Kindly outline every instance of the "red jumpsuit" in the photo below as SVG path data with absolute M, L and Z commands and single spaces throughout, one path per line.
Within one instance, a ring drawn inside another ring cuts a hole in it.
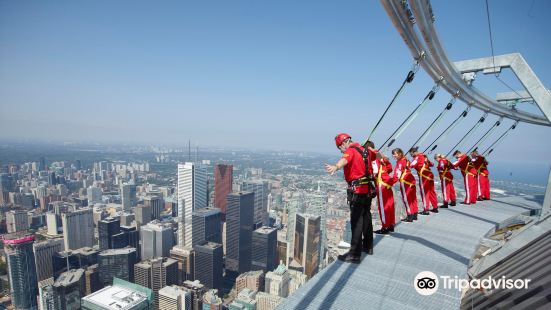
M 452 205 L 455 205 L 456 195 L 454 186 L 453 181 L 453 175 L 451 171 L 454 167 L 449 160 L 443 158 L 438 160 L 438 167 L 437 167 L 439 174 L 441 182 L 442 191 L 444 204 L 446 205 L 452 201 Z
M 476 175 L 477 171 L 472 164 L 469 155 L 463 154 L 457 161 L 453 163 L 453 166 L 459 168 L 464 178 L 464 182 L 466 194 L 464 201 L 465 204 L 475 204 L 477 200 L 476 193 L 477 195 L 477 184 Z
M 416 169 L 418 173 L 420 186 L 420 192 L 422 199 L 424 203 L 424 211 L 429 211 L 431 203 L 435 211 L 438 207 L 437 196 L 435 192 L 434 183 L 434 176 L 430 169 L 433 165 L 431 161 L 429 161 L 423 153 L 418 153 L 415 157 L 411 163 L 411 167 Z
M 402 199 L 407 215 L 412 215 L 418 213 L 417 199 L 416 194 L 416 182 L 414 177 L 410 169 L 409 161 L 404 157 L 398 160 L 394 169 L 393 178 L 393 183 L 399 182 Z
M 377 159 L 373 162 L 373 170 L 376 182 L 378 209 L 382 224 L 382 229 L 387 229 L 395 225 L 395 212 L 392 186 L 394 183 L 394 179 L 389 174 L 392 170 L 392 165 L 388 160 L 380 159 L 382 160 Z
M 478 197 L 486 200 L 490 199 L 490 190 L 489 173 L 487 167 L 488 163 L 483 155 L 479 155 L 474 157 L 472 161 L 474 166 L 477 171 L 478 191 Z

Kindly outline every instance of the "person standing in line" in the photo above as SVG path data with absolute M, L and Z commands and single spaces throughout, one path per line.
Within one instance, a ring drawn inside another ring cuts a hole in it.
M 376 234 L 389 234 L 390 232 L 394 232 L 395 218 L 395 212 L 393 192 L 392 186 L 394 183 L 394 178 L 389 175 L 389 172 L 392 172 L 392 166 L 389 160 L 385 156 L 380 153 L 377 153 L 377 157 L 373 164 L 373 172 L 375 176 L 375 182 L 377 190 L 377 197 L 378 209 L 381 220 L 382 226 L 380 230 L 375 231 Z
M 477 196 L 478 201 L 486 200 L 490 200 L 490 191 L 489 172 L 487 168 L 488 163 L 485 157 L 480 154 L 475 150 L 471 152 L 472 160 L 474 166 L 477 171 L 478 198 Z
M 417 220 L 418 209 L 416 191 L 416 181 L 410 169 L 410 164 L 403 152 L 399 147 L 392 150 L 392 155 L 396 161 L 393 176 L 393 183 L 399 182 L 402 199 L 407 216 L 404 222 L 412 222 L 413 220 Z
M 437 196 L 435 192 L 434 185 L 434 175 L 430 169 L 433 165 L 432 163 L 423 153 L 419 152 L 417 147 L 414 147 L 409 150 L 409 152 L 413 159 L 411 163 L 411 167 L 416 169 L 418 173 L 418 177 L 421 197 L 424 204 L 424 210 L 421 214 L 425 215 L 429 215 L 429 210 L 434 213 L 438 213 L 438 205 Z M 433 209 L 431 211 L 430 206 L 432 205 Z
M 457 160 L 453 164 L 454 167 L 460 169 L 464 179 L 465 193 L 466 191 L 465 200 L 461 203 L 467 205 L 472 204 L 476 204 L 477 200 L 477 187 L 476 176 L 477 172 L 473 165 L 469 156 L 457 150 L 452 154 Z
M 453 181 L 453 175 L 451 170 L 455 169 L 449 160 L 442 154 L 436 154 L 434 158 L 438 163 L 437 168 L 440 178 L 443 197 L 443 203 L 442 208 L 448 208 L 448 206 L 456 206 L 456 195 L 454 186 Z

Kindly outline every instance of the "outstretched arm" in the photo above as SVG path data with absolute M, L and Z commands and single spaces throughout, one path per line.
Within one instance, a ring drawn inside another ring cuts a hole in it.
M 345 158 L 341 158 L 335 165 L 325 164 L 325 167 L 326 171 L 332 175 L 338 170 L 343 168 L 348 162 Z

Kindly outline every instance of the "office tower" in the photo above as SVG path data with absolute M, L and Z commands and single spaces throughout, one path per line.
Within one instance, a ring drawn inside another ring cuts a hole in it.
M 197 280 L 193 281 L 188 281 L 184 281 L 182 285 L 183 289 L 190 293 L 191 295 L 191 305 L 192 305 L 191 309 L 194 310 L 201 310 L 203 309 L 202 304 L 203 297 L 206 292 L 206 289 L 204 285 L 200 283 L 201 282 Z
M 239 275 L 236 280 L 236 290 L 238 293 L 245 288 L 248 288 L 255 291 L 263 291 L 264 289 L 265 276 L 264 271 L 258 270 L 256 271 L 250 271 Z
M 175 260 L 168 258 L 154 258 L 137 263 L 134 267 L 135 281 L 136 284 L 152 289 L 155 297 L 155 309 L 159 309 L 159 290 L 166 286 L 176 284 L 177 280 L 177 263 Z
M 98 222 L 98 233 L 99 249 L 102 250 L 110 249 L 114 248 L 112 242 L 112 236 L 118 234 L 120 231 L 120 219 L 116 218 L 109 217 L 105 219 Z
M 36 309 L 37 305 L 37 300 L 36 296 L 38 295 L 37 276 L 33 250 L 34 236 L 16 233 L 14 234 L 8 234 L 4 235 L 4 249 L 10 283 L 10 291 L 12 303 L 17 309 Z
M 25 231 L 25 230 L 29 229 L 29 224 L 27 211 L 15 210 L 17 211 L 8 211 L 6 214 L 6 221 L 7 229 L 8 233 L 12 233 Z
M 173 310 L 190 309 L 191 305 L 191 294 L 182 288 L 175 285 L 167 286 L 159 290 L 159 310 Z
M 48 181 L 49 185 L 56 185 L 57 183 L 57 179 L 56 175 L 54 171 L 51 171 L 48 176 Z
M 195 252 L 191 247 L 186 247 L 174 246 L 170 251 L 170 257 L 178 262 L 178 283 L 179 285 L 188 280 L 193 281 L 195 278 Z
M 160 215 L 161 213 L 164 209 L 164 202 L 162 198 L 158 196 L 146 196 L 144 199 L 144 204 L 145 206 L 150 208 L 151 210 L 151 215 L 152 219 L 160 219 Z
M 326 194 L 322 193 L 319 190 L 315 192 L 307 194 L 306 197 L 307 202 L 306 205 L 305 212 L 314 216 L 320 216 L 320 229 L 321 233 L 320 238 L 320 244 L 319 261 L 322 262 L 325 256 L 326 241 L 327 237 L 326 235 L 327 207 L 327 202 L 328 198 Z
M 319 262 L 319 253 L 321 232 L 320 229 L 321 217 L 307 214 L 296 214 L 294 249 L 294 260 L 300 264 L 304 270 L 304 273 L 310 278 L 318 272 Z
M 282 297 L 288 297 L 288 292 L 290 280 L 290 276 L 286 266 L 281 264 L 272 272 L 266 273 L 265 280 L 265 292 Z
M 220 244 L 209 242 L 205 242 L 204 244 L 194 246 L 195 254 L 195 277 L 205 286 L 212 289 L 216 289 L 221 292 L 223 281 L 223 252 L 222 245 Z
M 38 171 L 45 171 L 46 169 L 46 162 L 44 157 L 40 157 L 38 164 Z
M 128 212 L 132 210 L 137 204 L 136 191 L 136 184 L 124 183 L 120 185 L 120 192 L 123 209 L 124 211 Z
M 227 201 L 226 196 L 232 192 L 233 176 L 233 165 L 219 164 L 215 164 L 214 175 L 215 182 L 214 193 L 214 207 L 220 210 L 222 214 L 222 220 L 225 221 Z
M 76 254 L 79 260 L 80 267 L 78 268 L 84 268 L 88 266 L 90 266 L 97 263 L 98 261 L 99 251 L 93 248 L 88 247 L 84 247 L 77 250 L 71 251 Z
M 65 250 L 75 250 L 84 247 L 90 247 L 94 246 L 94 229 L 92 209 L 88 208 L 86 209 L 82 209 L 72 212 L 62 214 L 62 223 L 65 246 Z
M 152 214 L 151 207 L 143 205 L 138 205 L 135 209 L 135 216 L 136 224 L 138 228 L 149 223 L 152 219 Z
M 132 226 L 132 224 L 135 220 L 135 214 L 131 213 L 123 213 L 120 217 L 120 225 L 123 226 Z
M 85 296 L 85 282 L 84 269 L 74 269 L 66 272 L 60 275 L 52 286 L 54 299 L 54 309 L 59 310 L 67 310 L 80 309 L 81 298 Z
M 137 263 L 136 248 L 124 248 L 122 249 L 111 249 L 100 252 L 98 256 L 98 266 L 100 282 L 104 286 L 111 285 L 114 277 L 119 278 L 130 282 L 134 282 L 134 265 Z
M 276 258 L 276 262 L 282 262 L 286 265 L 290 264 L 289 263 L 289 259 L 291 255 L 289 253 L 291 249 L 290 244 L 290 242 L 286 241 L 285 235 L 286 234 L 282 231 L 281 235 L 278 231 L 277 249 Z
M 301 272 L 294 270 L 288 270 L 288 271 L 290 278 L 289 286 L 289 290 L 288 294 L 290 295 L 296 291 L 299 287 L 306 283 L 308 279 L 307 275 L 306 275 Z
M 111 236 L 112 247 L 115 249 L 122 248 L 129 246 L 137 249 L 139 242 L 139 232 L 137 231 L 135 226 L 120 226 L 120 233 Z
M 254 193 L 250 192 L 239 192 L 229 194 L 227 197 L 228 202 L 227 206 L 226 223 L 226 270 L 235 274 L 239 274 L 251 270 L 251 262 L 253 221 L 254 203 Z
M 39 294 L 38 303 L 38 309 L 43 310 L 55 310 L 55 296 L 53 290 L 54 278 L 49 278 L 38 282 L 38 290 Z
M 95 292 L 103 287 L 100 280 L 99 269 L 99 264 L 95 264 L 90 266 L 86 267 L 85 274 L 85 295 L 88 295 L 94 292 Z
M 70 269 L 86 268 L 86 267 L 97 263 L 98 257 L 98 251 L 92 248 L 86 247 L 75 250 L 69 251 L 64 251 L 55 253 L 52 257 L 52 265 L 53 275 L 56 279 L 62 272 L 68 271 L 67 266 Z
M 212 208 L 205 208 L 203 209 L 197 210 L 192 213 L 192 245 L 202 244 L 204 241 L 208 241 L 222 244 L 221 219 L 221 214 L 220 210 Z
M 53 276 L 53 271 L 52 258 L 55 253 L 65 250 L 64 249 L 63 239 L 50 239 L 45 241 L 33 244 L 33 249 L 35 258 L 35 262 L 37 274 L 37 280 L 42 281 L 47 279 Z
M 101 188 L 93 186 L 92 186 L 87 189 L 88 205 L 91 205 L 95 203 L 101 203 L 102 201 L 102 192 Z
M 254 192 L 254 219 L 255 229 L 260 227 L 264 225 L 268 225 L 268 216 L 267 209 L 269 189 L 268 186 L 268 181 L 246 181 L 242 182 L 241 187 L 241 191 L 247 191 Z
M 112 286 L 106 287 L 82 298 L 81 304 L 82 310 L 142 310 L 151 309 L 154 301 L 153 293 L 151 289 L 119 279 L 115 279 Z
M 207 176 L 206 167 L 192 162 L 187 162 L 183 164 L 178 164 L 178 217 L 183 217 L 184 227 L 184 245 L 179 240 L 179 245 L 192 246 L 192 212 L 199 209 L 207 207 L 208 200 L 207 197 Z
M 256 299 L 255 301 L 256 292 L 251 290 L 247 288 L 246 288 L 239 292 L 236 299 L 230 304 L 228 309 L 231 310 L 235 310 L 252 309 L 256 310 Z
M 266 227 L 261 227 L 254 231 L 252 235 L 252 246 L 254 250 L 252 253 L 252 259 L 251 266 L 253 270 L 262 270 L 265 272 L 273 270 L 277 265 L 276 255 L 277 249 L 277 230 L 272 228 Z
M 169 257 L 170 251 L 174 244 L 174 233 L 170 224 L 150 223 L 141 228 L 140 232 L 141 248 L 141 259 L 144 260 L 156 257 Z
M 204 293 L 202 300 L 203 306 L 202 310 L 223 310 L 223 302 L 219 296 L 218 297 L 219 293 L 217 289 L 211 289 Z
M 267 293 L 263 292 L 258 292 L 256 295 L 255 299 L 257 302 L 257 310 L 272 310 L 274 309 L 285 300 L 285 298 Z

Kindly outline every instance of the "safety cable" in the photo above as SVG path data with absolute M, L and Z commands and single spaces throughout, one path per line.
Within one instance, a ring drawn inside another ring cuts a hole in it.
M 505 137 L 510 131 L 515 129 L 518 124 L 519 121 L 518 120 L 508 129 L 492 144 L 481 154 L 483 155 L 488 154 L 485 156 L 490 155 L 490 154 L 493 150 L 493 147 Z
M 446 112 L 450 110 L 453 106 L 453 105 L 456 100 L 456 96 L 453 96 L 443 110 L 429 126 L 424 132 L 413 144 L 410 148 L 410 149 L 422 143 L 428 136 L 432 130 L 440 121 Z
M 470 110 L 471 106 L 468 106 L 440 135 L 424 150 L 424 153 L 426 153 L 432 145 L 433 146 L 428 153 L 432 153 L 438 146 L 438 144 L 436 144 L 441 138 L 446 137 L 449 132 L 455 128 L 460 121 L 465 118 Z
M 477 145 L 478 145 L 485 141 L 488 136 L 489 138 L 489 134 L 494 130 L 500 125 L 503 118 L 504 117 L 500 117 L 498 121 L 496 121 L 496 122 L 474 145 L 466 152 L 469 153 L 472 151 L 476 151 L 478 149 Z
M 469 135 L 484 122 L 488 114 L 488 112 L 485 112 L 484 114 L 474 126 L 466 133 L 452 149 L 447 153 L 446 157 L 450 156 L 453 151 L 456 150 Z

